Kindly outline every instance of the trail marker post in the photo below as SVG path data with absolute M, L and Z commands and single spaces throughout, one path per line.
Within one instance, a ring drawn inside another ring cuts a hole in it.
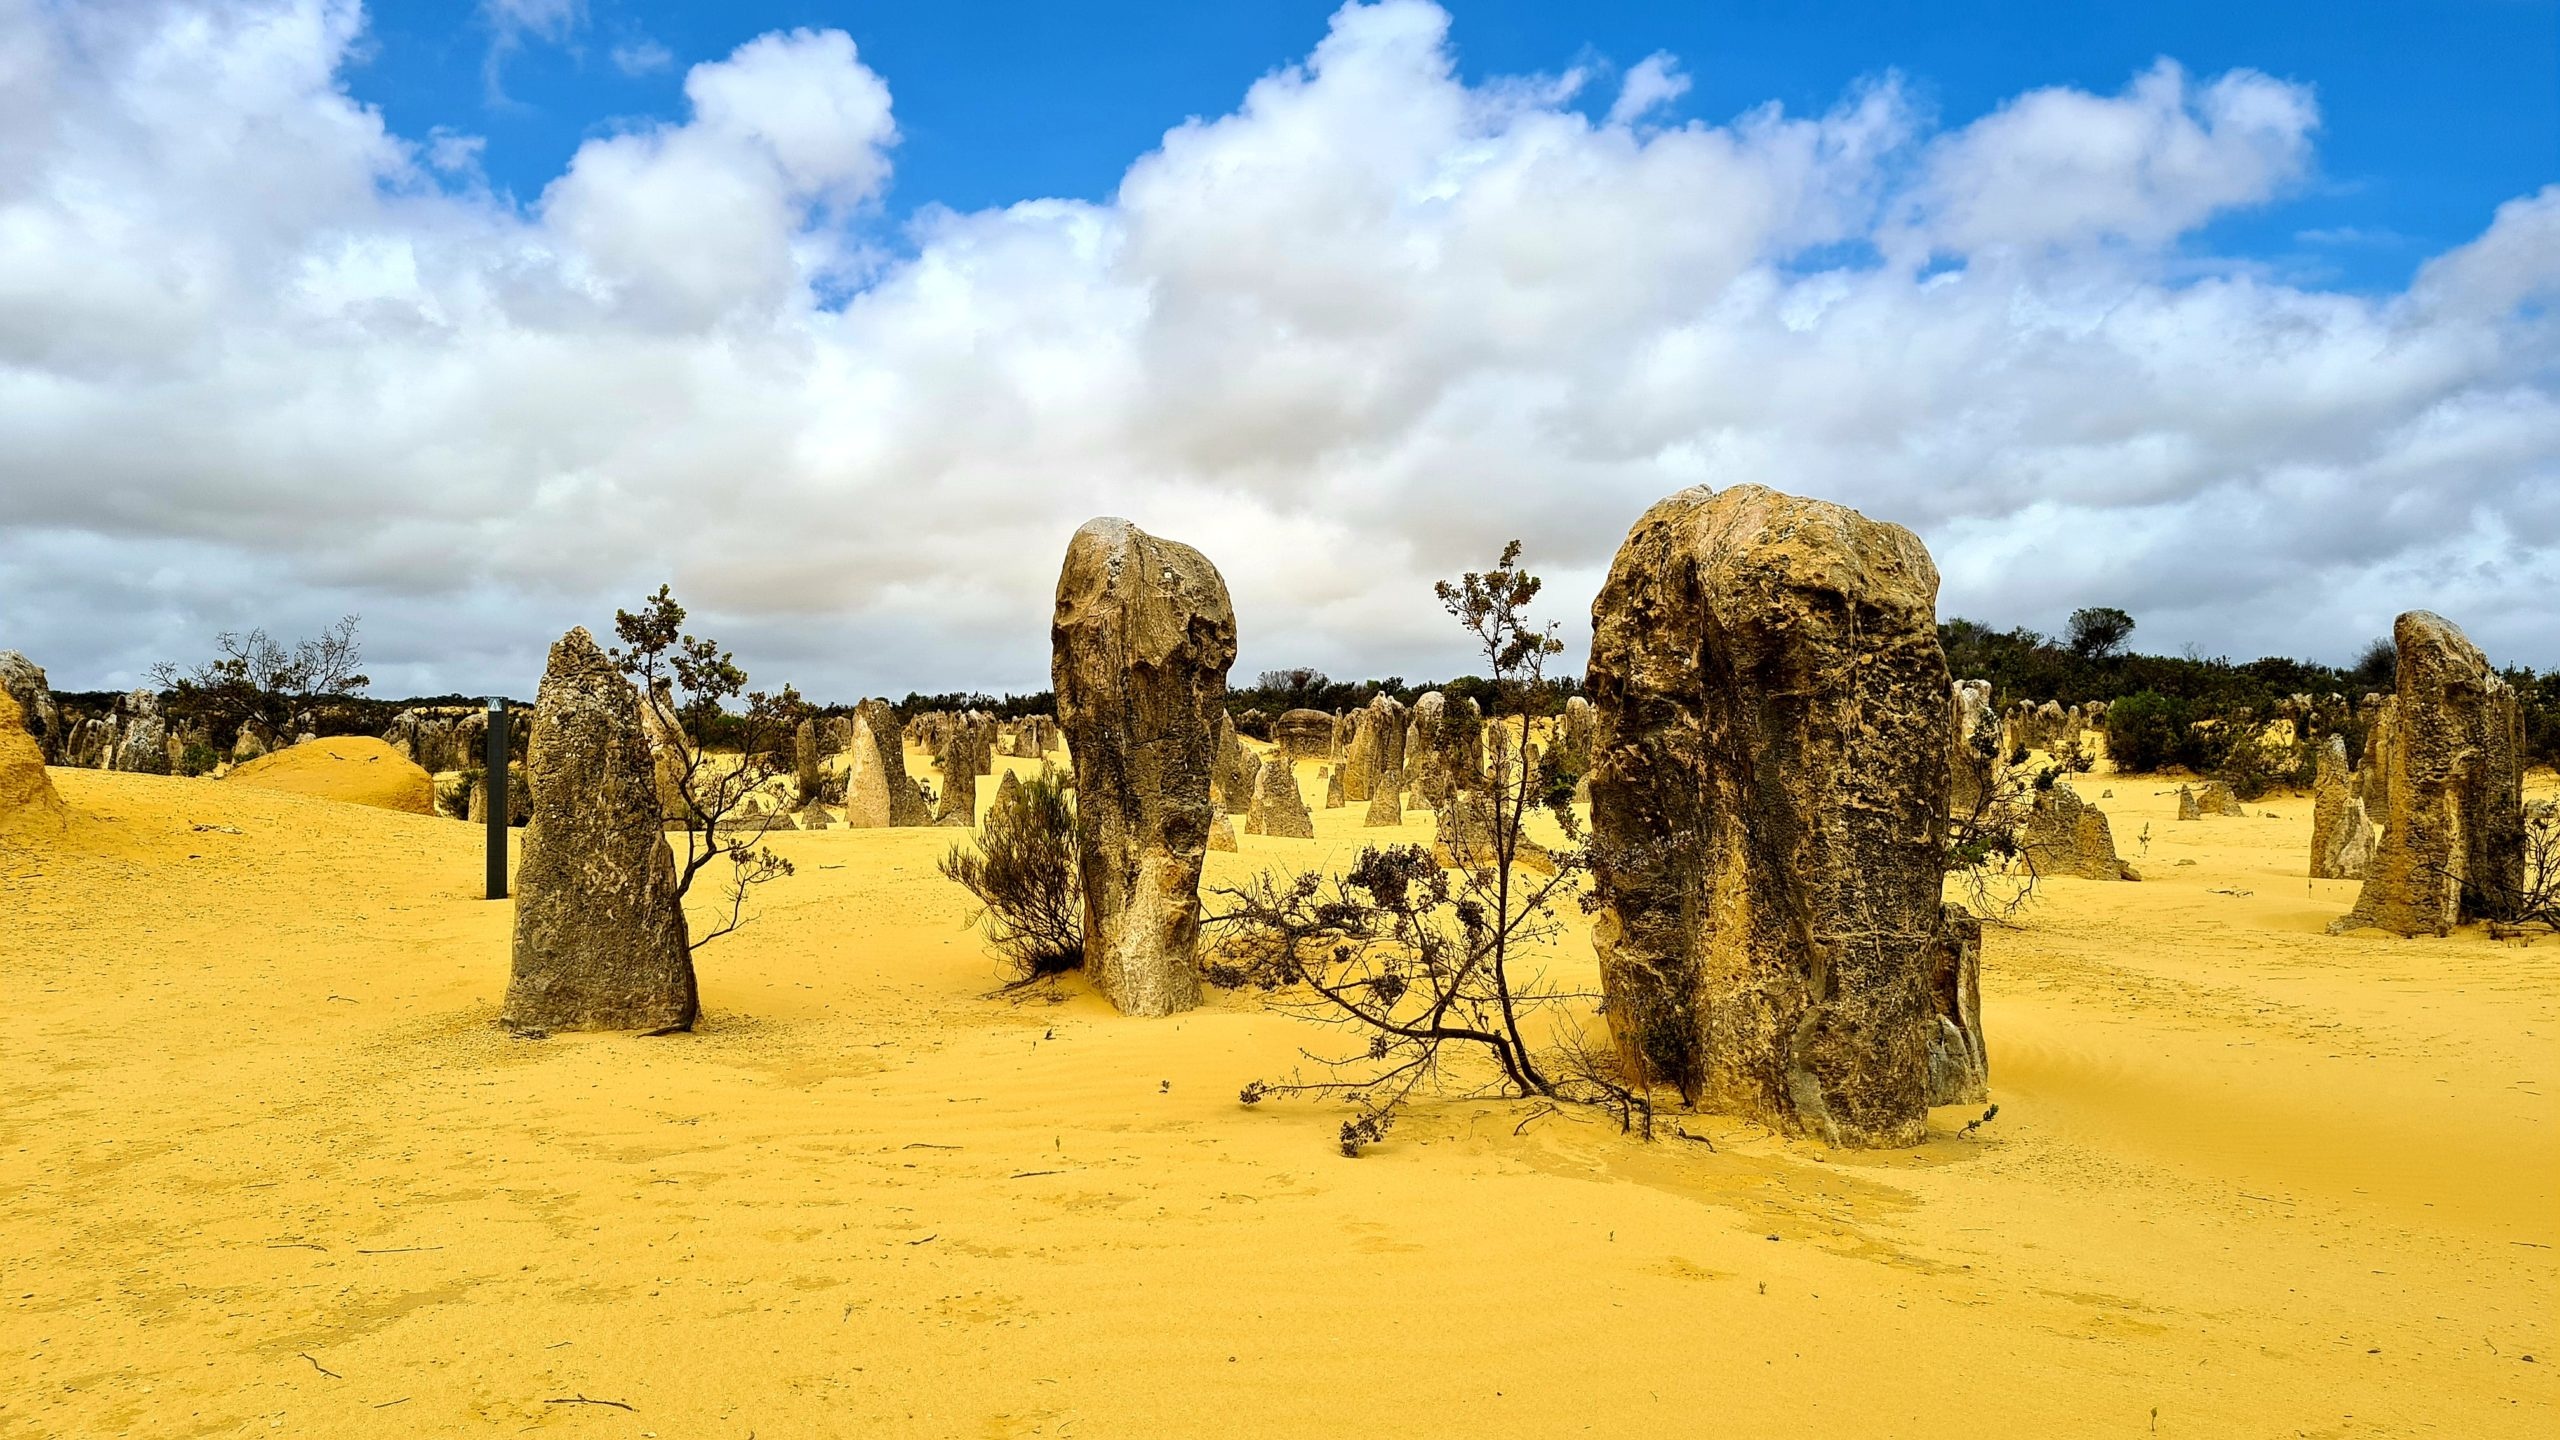
M 487 698 L 486 750 L 483 781 L 487 830 L 487 898 L 494 901 L 508 899 L 508 831 L 510 823 L 509 747 L 507 702 L 501 695 Z

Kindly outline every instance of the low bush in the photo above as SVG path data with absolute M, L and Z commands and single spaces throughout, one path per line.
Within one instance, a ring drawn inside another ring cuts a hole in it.
M 1076 811 L 1069 787 L 1056 776 L 1032 776 L 994 800 L 972 842 L 956 843 L 938 864 L 942 873 L 971 892 L 980 904 L 969 923 L 983 923 L 991 948 L 1014 970 L 1017 984 L 1079 968 L 1083 962 L 1083 911 L 1077 855 Z

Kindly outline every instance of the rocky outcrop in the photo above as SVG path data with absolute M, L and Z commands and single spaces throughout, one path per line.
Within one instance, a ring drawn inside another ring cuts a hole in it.
M 1239 848 L 1235 827 L 1225 813 L 1213 809 L 1206 848 L 1211 851 L 1236 852 Z
M 2059 780 L 2036 793 L 2018 841 L 2029 865 L 2038 877 L 2065 876 L 2101 881 L 2140 881 L 2139 873 L 2117 855 L 2106 813 L 2080 799 L 2067 782 Z
M 1750 487 L 1686 490 L 1653 506 L 1628 533 L 1593 608 L 1594 637 L 1585 685 L 1599 718 L 1591 783 L 1597 910 L 1593 932 L 1612 1031 L 1634 1077 L 1676 1085 L 1689 1100 L 1848 1146 L 1913 1145 L 1925 1136 L 1929 1046 L 1937 1025 L 1929 985 L 1940 937 L 1953 690 L 1936 632 L 1937 571 L 1916 535 L 1837 505 Z
M 584 629 L 575 629 L 552 648 L 535 707 L 528 750 L 532 812 L 517 873 L 512 975 L 500 1021 L 517 1031 L 601 1030 L 669 1031 L 689 1029 L 698 1016 L 698 997 L 672 855 L 664 839 L 640 697 Z
M 1578 695 L 1567 698 L 1554 732 L 1552 763 L 1564 772 L 1579 777 L 1586 776 L 1590 768 L 1596 732 L 1596 712 L 1586 697 Z
M 2314 878 L 2364 879 L 2375 844 L 2374 829 L 2354 791 L 2354 776 L 2347 759 L 2344 735 L 2331 734 L 2319 750 L 2314 785 L 2314 820 L 2308 873 Z
M 1253 789 L 1259 774 L 1259 768 L 1242 746 L 1233 717 L 1222 711 L 1217 717 L 1211 781 L 1214 802 L 1227 814 L 1243 814 L 1249 809 Z
M 1274 722 L 1272 737 L 1277 748 L 1291 759 L 1326 759 L 1331 757 L 1333 744 L 1333 717 L 1323 712 L 1310 709 L 1294 709 L 1284 713 Z
M 1993 709 L 1991 682 L 1979 679 L 1958 681 L 1953 694 L 1953 729 L 1951 751 L 1951 814 L 1960 818 L 1973 816 L 1998 793 L 2005 766 L 2000 747 L 2000 727 Z
M 1483 726 L 1480 708 L 1471 700 L 1453 700 L 1436 690 L 1418 697 L 1412 708 L 1406 743 L 1407 784 L 1416 794 L 1417 806 L 1427 804 L 1436 809 L 1452 793 L 1482 786 Z
M 2444 934 L 2466 920 L 2507 918 L 2525 883 L 2521 710 L 2513 690 L 2455 624 L 2425 611 L 2399 615 L 2393 631 L 2398 657 L 2396 691 L 2381 761 L 2387 805 L 2382 834 L 2355 907 L 2331 929 L 2380 928 L 2399 935 Z
M 1149 535 L 1124 519 L 1097 519 L 1075 533 L 1062 566 L 1052 626 L 1053 674 L 1059 717 L 1076 775 L 1079 857 L 1084 904 L 1084 966 L 1101 993 L 1125 1014 L 1164 1015 L 1199 1004 L 1199 882 L 1212 815 L 1211 770 L 1219 761 L 1225 679 L 1237 649 L 1233 606 L 1218 570 L 1195 548 Z
M 525 763 L 510 761 L 503 779 L 508 822 L 511 827 L 524 827 L 530 825 L 533 809 L 529 770 Z M 498 793 L 496 780 L 484 773 L 470 789 L 465 805 L 464 819 L 470 824 L 483 825 L 487 823 L 489 805 Z
M 1981 1104 L 1988 1100 L 1987 1050 L 1983 1038 L 1979 989 L 1981 929 L 1979 920 L 1961 905 L 1945 905 L 1932 959 L 1930 991 L 1936 1026 L 1928 1051 L 1929 1105 Z
M 894 710 L 884 699 L 867 699 L 856 705 L 845 795 L 845 824 L 851 828 L 918 827 L 932 824 L 931 813 L 906 770 L 901 728 Z
M 2246 818 L 2249 812 L 2228 784 L 2217 779 L 2206 782 L 2194 792 L 2193 800 L 2199 814 L 2232 818 Z
M 1350 733 L 1344 745 L 1341 763 L 1336 768 L 1346 801 L 1366 802 L 1370 797 L 1378 760 L 1378 720 L 1372 708 L 1364 707 L 1350 716 Z
M 62 715 L 49 687 L 45 672 L 20 652 L 0 650 L 0 686 L 18 706 L 21 727 L 35 739 L 40 753 L 48 764 L 59 760 L 64 737 Z
M 147 690 L 137 689 L 128 693 L 119 704 L 122 720 L 109 769 L 126 772 L 165 775 L 173 772 L 169 730 L 157 696 Z
M 1392 785 L 1381 784 L 1373 789 L 1363 818 L 1364 827 L 1396 827 L 1402 824 L 1401 792 Z
M 1314 838 L 1313 821 L 1298 787 L 1292 763 L 1284 751 L 1275 749 L 1266 759 L 1258 778 L 1242 833 L 1306 839 Z
M 818 803 L 822 796 L 825 776 L 818 723 L 814 716 L 800 721 L 794 731 L 794 783 L 799 802 L 804 806 Z
M 1329 809 L 1344 808 L 1347 802 L 1342 765 L 1326 766 L 1323 772 L 1324 807 Z
M 1406 742 L 1411 719 L 1409 707 L 1390 695 L 1381 693 L 1364 709 L 1372 718 L 1374 740 L 1370 776 L 1370 785 L 1400 791 L 1409 787 L 1411 782 L 1408 771 Z
M 380 737 L 391 747 L 431 774 L 486 768 L 487 710 L 485 704 L 468 706 L 423 706 L 406 708 L 395 715 Z M 526 753 L 528 727 L 518 722 L 508 727 L 510 759 L 522 760 Z M 272 749 L 273 737 L 262 737 L 262 744 Z

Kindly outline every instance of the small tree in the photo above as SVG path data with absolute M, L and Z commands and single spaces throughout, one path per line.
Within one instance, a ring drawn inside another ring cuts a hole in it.
M 619 670 L 634 681 L 655 721 L 652 740 L 670 753 L 660 759 L 684 814 L 684 850 L 677 869 L 679 901 L 704 869 L 722 858 L 729 862 L 725 917 L 714 928 L 690 941 L 693 950 L 740 928 L 751 888 L 795 873 L 791 862 L 760 845 L 783 813 L 778 804 L 750 811 L 744 802 L 775 778 L 792 772 L 794 733 L 811 708 L 787 685 L 777 694 L 744 691 L 748 676 L 715 641 L 682 633 L 685 611 L 664 585 L 636 612 L 617 609 L 614 628 L 623 645 L 610 651 Z M 734 762 L 712 756 L 698 737 L 715 728 L 727 729 L 740 745 Z M 744 714 L 732 715 L 724 705 L 744 694 Z
M 1015 986 L 1079 968 L 1083 962 L 1083 916 L 1074 803 L 1070 786 L 1062 775 L 1044 774 L 999 791 L 972 843 L 956 843 L 938 864 L 942 874 L 968 889 L 980 902 L 969 923 L 984 923 L 991 947 L 1015 971 Z
M 1227 907 L 1210 922 L 1223 933 L 1223 951 L 1207 968 L 1213 982 L 1270 991 L 1282 1005 L 1361 1037 L 1347 1055 L 1310 1057 L 1322 1075 L 1250 1082 L 1239 1096 L 1249 1105 L 1274 1094 L 1338 1095 L 1357 1109 L 1339 1132 L 1343 1152 L 1352 1156 L 1387 1133 L 1402 1105 L 1424 1087 L 1608 1106 L 1624 1125 L 1650 1127 L 1650 1104 L 1574 1036 L 1543 1054 L 1530 1043 L 1529 1015 L 1577 998 L 1524 969 L 1524 952 L 1557 933 L 1556 906 L 1589 867 L 1588 844 L 1571 804 L 1576 775 L 1526 763 L 1529 718 L 1554 701 L 1545 663 L 1563 649 L 1552 624 L 1533 626 L 1526 614 L 1542 582 L 1519 567 L 1515 540 L 1493 570 L 1434 587 L 1444 607 L 1473 636 L 1493 675 L 1484 694 L 1498 759 L 1479 804 L 1453 794 L 1441 823 L 1449 865 L 1419 846 L 1364 847 L 1347 873 L 1258 879 L 1214 892 Z M 1552 852 L 1527 838 L 1527 820 L 1542 809 L 1551 815 L 1569 844 Z
M 2366 691 L 2388 693 L 2395 689 L 2397 663 L 2396 642 L 2390 637 L 2375 637 L 2364 647 L 2354 665 L 2347 673 L 2348 679 L 2361 685 Z
M 173 716 L 201 725 L 217 737 L 235 737 L 242 726 L 256 722 L 275 736 L 291 736 L 298 716 L 317 700 L 359 695 L 371 682 L 358 668 L 362 664 L 357 617 L 349 614 L 321 635 L 296 642 L 289 650 L 261 628 L 244 633 L 225 631 L 216 636 L 217 657 L 184 672 L 172 662 L 159 662 L 150 669 L 155 685 L 169 694 Z
M 1950 816 L 1945 873 L 1957 879 L 1969 908 L 1981 918 L 2004 923 L 2016 919 L 2032 899 L 2040 877 L 2022 839 L 2037 792 L 2049 788 L 2064 767 L 2052 766 L 2038 772 L 1989 764 L 1997 749 L 1997 727 L 1984 725 L 1972 738 L 1977 773 L 1998 776 L 1983 783 L 1969 812 Z
M 2094 662 L 2112 658 L 2119 654 L 2135 628 L 2135 621 L 2127 611 L 2113 607 L 2086 607 L 2074 611 L 2069 618 L 2069 648 L 2082 661 Z

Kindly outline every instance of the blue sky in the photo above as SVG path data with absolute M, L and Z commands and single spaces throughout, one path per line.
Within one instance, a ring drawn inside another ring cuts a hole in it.
M 0 637 L 77 689 L 127 685 L 223 629 L 310 633 L 355 612 L 386 693 L 528 691 L 550 641 L 668 583 L 759 678 L 824 698 L 1045 684 L 1048 603 L 1066 536 L 1106 513 L 1201 547 L 1236 596 L 1244 672 L 1306 664 L 1340 675 L 1447 676 L 1469 664 L 1429 588 L 1521 537 L 1577 658 L 1591 596 L 1636 515 L 1682 486 L 1762 483 L 1910 526 L 1938 563 L 1941 614 L 2054 630 L 2082 604 L 2129 609 L 2142 648 L 2346 660 L 2415 607 L 2450 615 L 2502 663 L 2560 665 L 2560 2 L 2403 5 L 1523 3 L 641 5 L 617 0 L 126 0 L 0 4 Z
M 1821 113 L 1862 80 L 1897 71 L 1945 124 L 1963 124 L 2026 89 L 2060 84 L 2106 93 L 2162 55 L 2202 74 L 2247 67 L 2312 87 L 2321 107 L 2318 172 L 2274 204 L 2225 217 L 2194 238 L 2200 250 L 2258 258 L 2290 275 L 2358 290 L 2401 287 L 2423 258 L 2478 232 L 2498 204 L 2560 176 L 2560 3 L 2544 0 L 2349 0 L 2345 3 L 2063 3 L 2011 0 L 1934 4 L 1838 0 L 1692 0 L 1564 5 L 1527 0 L 1455 0 L 1456 51 L 1467 79 L 1631 65 L 1659 50 L 1678 56 L 1695 85 L 1669 113 L 1719 122 L 1774 99 L 1793 113 Z M 347 81 L 406 134 L 446 125 L 486 136 L 490 180 L 529 201 L 559 172 L 582 141 L 637 121 L 680 118 L 684 69 L 776 28 L 839 27 L 893 89 L 902 137 L 884 210 L 889 222 L 935 202 L 968 211 L 1034 197 L 1109 198 L 1130 162 L 1186 117 L 1222 114 L 1255 78 L 1304 54 L 1336 6 L 1323 0 L 1253 0 L 1249 3 L 989 3 L 985 0 L 684 4 L 592 0 L 547 36 L 484 17 L 457 25 L 453 0 L 386 0 L 371 7 L 378 52 Z M 1596 115 L 1610 97 L 1594 89 L 1577 102 Z

